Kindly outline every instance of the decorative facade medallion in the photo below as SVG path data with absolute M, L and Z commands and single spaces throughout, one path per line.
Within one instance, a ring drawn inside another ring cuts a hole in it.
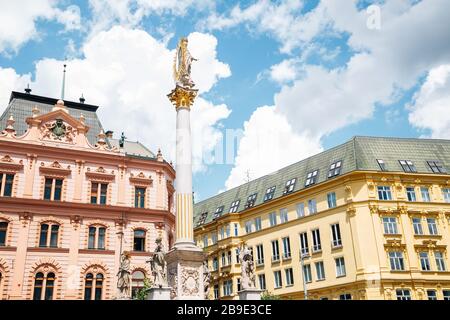
M 199 294 L 199 272 L 197 268 L 187 267 L 182 267 L 181 279 L 182 283 L 181 282 L 182 287 L 181 288 L 183 295 L 190 296 L 195 296 Z
M 66 123 L 61 119 L 57 119 L 46 123 L 41 127 L 41 135 L 42 133 L 41 139 L 71 143 L 74 143 L 74 139 L 76 135 L 75 130 L 73 127 Z

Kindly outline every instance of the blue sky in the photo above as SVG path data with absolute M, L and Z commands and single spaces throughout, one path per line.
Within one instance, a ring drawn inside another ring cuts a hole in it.
M 192 113 L 194 145 L 200 145 L 204 152 L 212 152 L 226 130 L 240 130 L 241 140 L 236 148 L 237 156 L 232 163 L 205 164 L 200 161 L 194 167 L 194 189 L 197 201 L 244 182 L 248 175 L 253 179 L 318 152 L 344 142 L 355 135 L 449 138 L 450 132 L 450 117 L 447 109 L 450 98 L 450 47 L 448 40 L 449 22 L 444 13 L 449 11 L 450 2 L 443 0 L 432 1 L 393 0 L 381 1 L 322 1 L 314 0 L 273 1 L 193 1 L 125 0 L 110 2 L 103 0 L 78 1 L 62 0 L 26 0 L 14 2 L 0 0 L 4 10 L 0 14 L 0 107 L 5 108 L 11 90 L 22 90 L 29 82 L 35 94 L 55 96 L 59 95 L 63 60 L 68 62 L 66 99 L 75 100 L 83 93 L 89 103 L 101 105 L 100 114 L 104 127 L 113 129 L 117 137 L 122 130 L 130 140 L 139 140 L 154 150 L 160 146 L 167 159 L 173 160 L 174 124 L 175 113 L 165 96 L 173 85 L 170 65 L 178 39 L 189 35 L 190 51 L 201 58 L 193 67 L 193 80 L 199 85 L 200 95 Z M 14 20 L 15 28 L 11 28 L 4 17 Z

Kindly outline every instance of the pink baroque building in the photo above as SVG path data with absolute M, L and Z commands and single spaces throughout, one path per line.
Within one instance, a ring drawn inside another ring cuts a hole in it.
M 127 250 L 131 256 L 132 286 L 133 292 L 143 286 L 143 278 L 150 276 L 147 261 L 154 248 L 156 237 L 162 237 L 165 249 L 172 247 L 175 220 L 173 201 L 175 172 L 172 166 L 163 159 L 161 152 L 154 154 L 138 142 L 125 141 L 123 134 L 120 139 L 114 139 L 110 131 L 104 132 L 96 113 L 97 106 L 86 104 L 80 98 L 80 103 L 58 100 L 26 93 L 12 92 L 9 104 L 0 119 L 0 233 L 0 299 L 114 299 L 118 293 L 116 287 L 120 253 Z

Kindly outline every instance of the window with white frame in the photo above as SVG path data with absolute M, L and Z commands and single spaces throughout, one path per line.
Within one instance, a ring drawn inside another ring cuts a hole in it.
M 345 294 L 340 294 L 339 296 L 339 300 L 352 300 L 352 297 L 350 293 L 343 293 Z
M 57 178 L 45 178 L 44 195 L 44 200 L 60 201 L 62 196 L 63 179 Z
M 308 173 L 306 179 L 305 183 L 305 187 L 307 187 L 316 183 L 317 182 L 318 174 L 319 171 L 318 170 L 314 170 L 314 171 Z
M 217 271 L 219 267 L 219 264 L 218 259 L 219 258 L 215 257 L 214 256 L 212 265 L 213 267 L 213 271 Z
M 259 288 L 262 290 L 266 290 L 266 281 L 265 274 L 259 274 L 258 276 Z
M 231 265 L 232 263 L 232 255 L 231 251 L 228 251 L 227 254 L 227 261 L 228 265 Z
M 313 240 L 313 244 L 312 251 L 315 252 L 319 252 L 322 250 L 321 245 L 320 233 L 319 229 L 315 229 L 311 231 Z
M 446 300 L 450 300 L 450 290 L 443 290 L 443 299 Z
M 385 163 L 384 160 L 380 159 L 377 159 L 377 162 L 382 172 L 383 171 L 387 171 L 387 168 Z
M 290 286 L 294 285 L 293 270 L 292 268 L 288 268 L 286 269 L 285 270 L 286 286 Z
M 205 235 L 203 237 L 203 245 L 205 248 L 208 247 L 208 237 L 209 236 Z
M 390 186 L 378 186 L 377 188 L 378 192 L 378 196 L 379 200 L 389 201 L 392 200 L 392 195 Z
M 222 267 L 227 266 L 226 256 L 225 252 L 222 252 L 221 257 L 221 263 Z
M 229 213 L 236 213 L 238 210 L 240 202 L 240 200 L 236 200 L 231 203 Z
M 214 232 L 210 234 L 212 235 L 211 236 L 212 244 L 216 244 L 218 240 L 217 238 L 217 234 L 218 233 Z
M 411 294 L 409 289 L 396 289 L 396 292 L 397 300 L 411 300 Z
M 334 208 L 337 206 L 336 200 L 336 196 L 335 192 L 331 192 L 327 194 L 327 199 L 328 207 L 329 209 Z
M 331 225 L 332 237 L 332 247 L 338 247 L 342 246 L 342 241 L 341 236 L 339 223 L 337 223 Z
M 392 271 L 403 271 L 405 270 L 405 266 L 404 261 L 403 252 L 395 250 L 396 251 L 391 251 L 388 253 L 389 257 L 390 265 Z
M 222 226 L 220 229 L 220 235 L 221 239 L 224 239 L 225 237 L 225 228 Z
M 272 242 L 271 240 L 272 248 L 272 261 L 275 262 L 280 260 L 279 247 L 278 240 L 273 240 Z
M 320 261 L 315 263 L 316 271 L 317 281 L 325 280 L 325 274 L 324 265 L 323 261 Z
M 427 296 L 428 300 L 437 300 L 437 295 L 436 290 L 427 290 Z
M 277 186 L 272 186 L 267 189 L 265 194 L 264 197 L 263 201 L 265 202 L 273 199 L 276 187 Z
M 419 254 L 421 269 L 423 271 L 430 271 L 431 269 L 428 253 L 429 252 L 419 252 Z
M 411 202 L 416 202 L 416 198 L 415 189 L 414 187 L 406 187 L 406 190 L 407 200 Z
M 295 187 L 296 181 L 298 179 L 294 178 L 289 180 L 288 180 L 285 185 L 285 188 L 283 192 L 283 195 L 285 195 L 293 192 Z
M 446 271 L 446 267 L 445 260 L 443 252 L 440 251 L 436 251 L 434 252 L 435 260 L 438 272 L 439 271 Z
M 303 267 L 303 275 L 306 283 L 308 283 L 312 282 L 312 278 L 311 265 L 309 264 L 305 264 Z
M 273 213 L 269 213 L 269 223 L 271 227 L 277 225 L 277 216 L 276 212 L 271 212 Z
M 423 235 L 422 220 L 420 217 L 415 217 L 413 218 L 412 218 L 414 234 L 417 235 Z
M 95 182 L 91 182 L 91 192 L 90 203 L 93 204 L 106 204 L 107 200 L 108 184 L 106 183 Z
M 238 223 L 234 223 L 234 236 L 238 236 L 239 234 L 239 225 Z
M 245 224 L 245 229 L 247 234 L 251 233 L 252 231 L 253 222 L 250 220 L 248 221 L 246 221 Z
M 344 257 L 340 257 L 335 259 L 336 272 L 336 276 L 339 277 L 341 277 L 346 276 L 346 272 L 345 263 Z
M 413 172 L 417 172 L 416 168 L 413 163 L 412 161 L 408 160 L 399 160 L 399 162 L 403 170 L 408 173 Z
M 281 288 L 282 286 L 282 282 L 281 271 L 277 270 L 279 271 L 274 271 L 274 285 L 275 289 Z
M 49 222 L 47 223 L 42 223 L 40 226 L 40 230 L 39 247 L 50 247 L 54 248 L 58 247 L 58 243 L 59 229 L 60 227 L 58 223 L 55 223 Z
M 446 203 L 450 203 L 450 188 L 446 188 L 442 189 L 442 191 L 444 200 Z
M 232 287 L 232 281 L 231 279 L 223 282 L 223 295 L 226 296 L 230 296 L 232 293 L 233 292 Z
M 8 197 L 12 196 L 13 185 L 14 179 L 14 174 L 6 173 L 0 173 L 0 196 L 3 196 Z
M 219 298 L 219 285 L 214 285 L 213 292 L 215 301 L 216 300 L 220 299 Z
M 290 259 L 291 257 L 290 239 L 289 237 L 284 237 L 283 239 L 282 237 L 283 249 L 283 259 Z
M 230 237 L 230 225 L 228 225 L 230 224 L 226 225 L 225 230 L 225 234 L 227 238 Z
M 328 173 L 328 178 L 331 178 L 337 176 L 341 173 L 342 161 L 340 160 L 331 164 Z
M 310 216 L 312 214 L 318 213 L 317 212 L 317 204 L 315 199 L 311 199 L 309 200 L 308 201 L 308 208 Z
M 297 217 L 300 218 L 300 217 L 304 217 L 305 215 L 305 209 L 303 201 L 302 203 L 298 203 L 296 206 Z
M 431 201 L 430 197 L 429 188 L 427 187 L 421 186 L 423 187 L 420 187 L 422 201 L 425 202 L 429 202 Z
M 258 231 L 262 229 L 262 222 L 261 217 L 257 217 L 254 219 L 255 231 Z
M 280 223 L 284 223 L 288 222 L 288 210 L 286 208 L 282 208 L 281 210 L 280 208 Z
M 103 226 L 97 226 L 93 225 L 95 226 L 90 226 L 88 230 L 88 249 L 95 249 L 104 250 L 105 248 L 106 228 Z
M 397 219 L 394 217 L 383 217 L 382 219 L 384 227 L 384 234 L 398 234 L 397 223 Z
M 245 209 L 253 207 L 255 204 L 257 196 L 257 193 L 256 193 L 249 195 L 247 199 L 246 206 L 245 204 Z
M 213 216 L 213 220 L 214 220 L 221 216 L 223 212 L 224 208 L 223 204 L 222 206 L 217 207 L 215 211 Z
M 437 160 L 430 160 L 426 162 L 428 163 L 428 164 L 433 173 L 447 173 L 447 171 L 443 166 L 441 162 Z
M 260 244 L 256 246 L 257 259 L 256 262 L 257 265 L 263 265 L 264 263 L 264 255 L 263 244 Z
M 240 263 L 240 259 L 239 255 L 240 255 L 239 249 L 235 249 L 235 255 L 236 263 Z
M 438 235 L 438 232 L 436 220 L 435 218 L 427 218 L 426 221 L 427 221 L 428 229 L 430 235 Z
M 307 234 L 308 233 L 304 232 L 299 234 L 300 240 L 300 250 L 301 256 L 308 255 L 309 253 L 308 239 Z

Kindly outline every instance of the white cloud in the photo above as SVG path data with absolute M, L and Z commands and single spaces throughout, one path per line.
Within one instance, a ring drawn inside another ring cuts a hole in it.
M 80 12 L 78 7 L 73 5 L 68 6 L 65 10 L 58 8 L 59 1 L 55 0 L 26 0 L 18 1 L 0 0 L 0 53 L 15 53 L 23 44 L 32 39 L 39 39 L 40 34 L 36 28 L 36 22 L 38 19 L 49 20 L 55 20 L 64 25 L 65 30 L 69 30 L 80 29 Z
M 412 105 L 410 107 L 411 112 L 409 118 L 410 123 L 417 128 L 422 129 L 429 130 L 431 138 L 439 138 L 450 139 L 450 64 L 446 64 L 435 68 L 430 71 L 423 85 L 414 97 Z
M 23 89 L 27 87 L 27 84 L 31 82 L 31 78 L 30 74 L 21 75 L 17 74 L 15 70 L 11 68 L 4 68 L 0 67 L 0 110 L 3 110 L 7 106 L 12 90 L 18 90 L 23 91 Z
M 286 59 L 284 60 L 278 64 L 271 66 L 270 71 L 270 77 L 275 81 L 279 83 L 283 83 L 291 81 L 296 79 L 297 77 L 297 72 L 298 68 L 296 65 L 297 62 L 296 59 Z
M 306 157 L 321 151 L 318 141 L 313 139 L 304 134 L 302 135 L 295 133 L 285 117 L 277 112 L 273 106 L 264 106 L 256 109 L 251 116 L 249 120 L 244 123 L 244 133 L 239 145 L 235 163 L 227 180 L 224 186 L 229 189 L 246 182 L 248 172 L 251 179 L 255 179 L 264 175 L 272 172 Z
M 101 120 L 106 130 L 113 130 L 118 137 L 122 130 L 130 140 L 139 140 L 155 152 L 160 146 L 166 159 L 174 160 L 176 110 L 166 96 L 174 86 L 172 75 L 172 66 L 175 50 L 169 50 L 164 43 L 157 40 L 144 31 L 119 27 L 115 27 L 110 30 L 99 33 L 84 45 L 82 50 L 85 57 L 68 61 L 66 80 L 66 100 L 77 101 L 83 92 L 87 103 L 97 104 L 101 106 L 98 111 Z M 220 120 L 227 118 L 230 112 L 226 105 L 215 105 L 200 96 L 192 108 L 191 123 L 195 150 L 194 154 L 195 170 L 203 169 L 199 160 L 204 149 L 213 148 L 219 136 L 217 126 Z M 196 74 L 211 74 L 199 78 L 198 88 L 202 92 L 206 92 L 222 77 L 229 75 L 229 67 L 216 59 L 216 39 L 212 36 L 204 34 L 193 34 L 189 36 L 196 48 L 190 42 L 189 47 L 200 56 L 204 64 L 194 63 L 192 67 L 194 80 Z M 59 97 L 63 62 L 52 59 L 44 59 L 36 62 L 36 79 L 33 85 L 33 93 L 46 96 Z M 22 90 L 22 83 L 18 89 Z M 9 94 L 10 90 L 4 90 Z

